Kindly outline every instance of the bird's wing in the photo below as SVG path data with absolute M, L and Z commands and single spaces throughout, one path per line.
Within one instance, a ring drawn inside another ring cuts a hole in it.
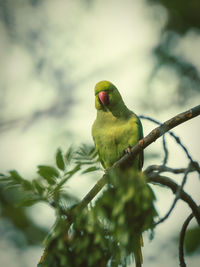
M 144 151 L 142 150 L 139 155 L 139 170 L 141 170 L 143 166 L 144 160 Z M 139 140 L 143 139 L 143 129 L 142 124 L 139 118 L 138 119 L 138 124 L 139 136 Z

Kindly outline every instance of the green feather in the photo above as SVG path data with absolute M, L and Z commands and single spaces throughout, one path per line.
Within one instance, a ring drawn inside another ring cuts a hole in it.
M 92 130 L 92 134 L 97 151 L 99 154 L 100 160 L 104 168 L 108 168 L 112 166 L 114 162 L 115 162 L 121 158 L 125 152 L 126 149 L 135 145 L 143 136 L 142 124 L 136 114 L 128 109 L 124 103 L 122 98 L 117 88 L 111 83 L 107 81 L 100 81 L 95 87 L 95 106 L 97 110 L 97 117 L 93 125 Z M 99 99 L 98 94 L 103 91 L 106 91 L 108 95 L 109 101 L 108 105 L 104 106 Z M 141 169 L 143 162 L 143 151 L 134 161 L 133 166 L 137 169 Z

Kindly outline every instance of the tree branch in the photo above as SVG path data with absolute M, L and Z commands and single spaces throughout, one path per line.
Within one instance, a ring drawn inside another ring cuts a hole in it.
M 163 165 L 166 165 L 168 160 L 169 154 L 165 138 L 165 135 L 163 135 L 163 136 L 162 140 L 163 139 L 162 143 L 163 143 L 164 157 L 163 161 Z
M 179 246 L 179 258 L 180 266 L 182 267 L 186 267 L 186 264 L 184 258 L 184 241 L 187 228 L 190 222 L 194 216 L 194 215 L 192 212 L 185 221 L 183 225 L 180 233 Z
M 199 115 L 200 115 L 200 105 L 197 106 L 177 115 L 170 119 L 165 122 L 158 127 L 151 131 L 147 136 L 142 139 L 133 147 L 131 149 L 130 153 L 126 154 L 120 159 L 116 162 L 113 165 L 110 169 L 106 170 L 105 174 L 95 185 L 88 193 L 79 204 L 78 204 L 67 211 L 67 216 L 70 216 L 71 212 L 80 207 L 81 208 L 85 207 L 100 191 L 104 186 L 106 183 L 107 174 L 112 168 L 119 167 L 126 165 L 129 161 L 133 160 L 136 155 L 137 155 L 144 149 L 152 143 L 156 141 L 159 137 L 163 135 L 170 130 L 175 127 L 186 121 L 191 119 Z
M 187 157 L 190 161 L 194 161 L 193 160 L 187 149 L 183 144 L 178 136 L 173 133 L 172 131 L 168 131 L 167 133 L 172 137 L 174 138 L 177 143 L 178 144 L 179 144 L 185 153 Z M 162 123 L 150 117 L 142 115 L 140 115 L 139 118 L 148 120 L 155 123 L 155 124 L 162 125 Z M 165 152 L 164 144 L 163 142 L 163 147 Z
M 186 173 L 184 172 L 188 169 L 186 168 L 171 168 L 165 165 L 151 165 L 149 166 L 148 166 L 144 172 L 147 175 L 153 172 L 161 173 L 162 172 L 168 172 L 176 174 Z M 189 170 L 189 172 L 191 172 L 195 171 L 200 172 L 200 168 L 198 163 L 196 162 L 192 162 L 191 167 Z
M 181 186 L 180 186 L 174 182 L 174 181 L 169 178 L 165 176 L 161 176 L 158 174 L 152 174 L 147 178 L 149 178 L 149 182 L 150 182 L 163 185 L 169 187 L 175 195 L 180 189 L 180 199 L 181 199 L 187 203 L 192 210 L 195 217 L 199 225 L 200 225 L 200 211 L 198 207 L 192 198 L 186 192 L 181 189 Z
M 193 169 L 193 165 L 191 162 L 185 170 L 184 175 L 181 185 L 182 186 L 179 186 L 178 190 L 177 190 L 175 198 L 169 210 L 164 217 L 159 220 L 155 225 L 157 225 L 161 223 L 167 219 L 173 210 L 177 202 L 180 198 L 180 194 L 183 189 L 187 179 L 189 172 Z
M 165 122 L 160 126 L 151 131 L 147 136 L 139 141 L 135 146 L 131 148 L 131 150 L 129 154 L 125 154 L 120 160 L 115 163 L 114 164 L 112 168 L 116 166 L 121 166 L 128 162 L 130 160 L 134 158 L 137 154 L 154 142 L 161 136 L 170 130 L 184 122 L 193 118 L 199 115 L 200 115 L 200 105 L 197 106 L 180 114 L 179 114 L 170 119 Z

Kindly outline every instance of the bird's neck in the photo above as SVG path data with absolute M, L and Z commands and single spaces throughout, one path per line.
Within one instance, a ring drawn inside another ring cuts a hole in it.
M 114 120 L 119 119 L 125 119 L 129 117 L 131 113 L 131 112 L 126 106 L 124 103 L 125 102 L 123 102 L 119 104 L 111 107 L 106 107 L 103 109 L 97 111 L 97 118 L 100 119 Z

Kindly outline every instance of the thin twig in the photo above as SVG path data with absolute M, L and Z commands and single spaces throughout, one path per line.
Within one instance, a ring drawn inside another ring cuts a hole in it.
M 184 186 L 186 182 L 187 177 L 190 171 L 190 164 L 187 169 L 185 171 L 184 176 L 182 182 L 180 187 L 179 185 L 177 192 L 176 190 L 176 195 L 174 200 L 170 208 L 166 214 L 166 215 L 162 217 L 159 221 L 155 223 L 155 227 L 156 226 L 161 223 L 165 221 L 169 216 L 173 210 L 177 202 L 180 198 L 180 195 L 183 190 Z
M 161 176 L 158 174 L 152 174 L 148 176 L 148 181 L 152 183 L 163 185 L 171 189 L 174 194 L 176 194 L 178 191 L 180 187 L 178 184 L 177 184 L 171 179 L 165 176 Z M 192 210 L 195 217 L 199 225 L 200 225 L 200 211 L 198 207 L 194 201 L 191 197 L 191 196 L 187 194 L 184 190 L 181 190 L 180 195 L 180 199 L 181 199 L 187 203 Z
M 187 168 L 172 168 L 165 165 L 151 165 L 149 166 L 148 166 L 144 172 L 144 173 L 148 175 L 149 174 L 153 172 L 157 172 L 159 173 L 164 172 L 168 172 L 176 174 L 186 173 L 185 172 Z M 191 172 L 196 171 L 200 172 L 200 169 L 197 162 L 193 162 L 189 171 Z
M 163 142 L 161 143 L 163 143 L 164 157 L 163 161 L 163 165 L 166 165 L 168 160 L 169 153 L 167 147 L 165 135 L 164 134 L 162 140 L 163 138 Z
M 189 160 L 192 161 L 193 161 L 193 160 L 187 149 L 182 143 L 179 137 L 175 135 L 172 131 L 168 131 L 168 134 L 174 138 L 177 143 L 181 146 Z M 150 117 L 142 115 L 140 115 L 139 118 L 148 120 L 152 122 L 153 122 L 158 125 L 162 125 L 162 123 Z
M 184 241 L 187 228 L 190 222 L 194 216 L 194 215 L 192 212 L 187 218 L 184 223 L 181 230 L 180 234 L 179 245 L 179 262 L 181 267 L 186 267 L 186 264 L 184 258 Z

